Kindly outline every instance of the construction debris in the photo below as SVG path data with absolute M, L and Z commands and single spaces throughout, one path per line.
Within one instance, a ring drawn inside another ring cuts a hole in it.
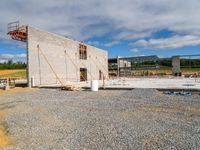
M 182 91 L 178 92 L 174 91 L 167 91 L 163 92 L 165 95 L 169 95 L 182 96 L 190 96 L 193 94 L 190 92 L 186 92 Z
M 195 78 L 199 78 L 200 76 L 200 72 L 198 72 L 196 73 L 184 75 L 184 77 Z
M 62 87 L 61 90 L 72 91 L 80 91 L 82 89 L 79 87 L 77 87 L 73 85 L 66 85 Z

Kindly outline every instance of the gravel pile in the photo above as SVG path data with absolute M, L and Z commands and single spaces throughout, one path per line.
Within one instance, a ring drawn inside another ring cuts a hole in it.
M 42 90 L 26 93 L 21 93 L 6 95 L 1 95 L 0 100 L 0 109 L 6 112 L 4 121 L 8 128 L 9 134 L 13 142 L 10 146 L 4 149 L 25 149 L 23 150 L 32 149 L 38 150 L 45 149 L 94 149 L 134 149 L 139 150 L 152 149 L 176 149 L 185 150 L 192 149 L 196 150 L 200 149 L 200 95 L 194 95 L 187 97 L 165 95 L 158 91 L 151 89 L 136 89 L 131 91 L 107 91 L 91 92 L 87 91 L 77 92 L 69 92 L 57 90 Z

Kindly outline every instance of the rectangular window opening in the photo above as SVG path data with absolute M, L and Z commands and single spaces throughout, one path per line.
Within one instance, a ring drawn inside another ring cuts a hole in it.
M 80 59 L 85 59 L 86 61 L 87 57 L 87 46 L 83 45 L 84 44 L 79 44 L 79 53 Z

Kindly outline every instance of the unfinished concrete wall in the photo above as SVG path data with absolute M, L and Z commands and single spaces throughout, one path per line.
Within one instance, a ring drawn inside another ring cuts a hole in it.
M 172 59 L 172 73 L 173 75 L 177 75 L 181 73 L 180 64 L 180 57 L 178 56 L 173 56 Z
M 83 44 L 87 46 L 87 60 L 79 59 L 79 46 L 80 42 L 70 39 L 54 34 L 44 31 L 32 27 L 28 27 L 28 44 L 27 48 L 28 58 L 28 82 L 30 86 L 31 81 L 31 77 L 34 77 L 34 82 L 36 86 L 45 85 L 53 85 L 60 84 L 56 75 L 57 75 L 62 82 L 66 83 L 69 81 L 74 81 L 72 82 L 80 81 L 80 68 L 87 68 L 87 80 L 95 80 L 99 79 L 99 74 L 100 70 L 107 78 L 108 74 L 108 56 L 107 51 L 102 50 L 85 44 Z

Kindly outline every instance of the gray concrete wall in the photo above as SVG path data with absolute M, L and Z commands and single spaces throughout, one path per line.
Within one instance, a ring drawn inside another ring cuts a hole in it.
M 51 66 L 63 83 L 67 83 L 69 81 L 75 82 L 80 80 L 80 68 L 87 68 L 87 76 L 89 80 L 99 79 L 99 71 L 100 69 L 107 78 L 108 76 L 108 52 L 91 46 L 86 44 L 87 48 L 87 60 L 83 60 L 79 59 L 79 46 L 80 42 L 70 39 L 54 34 L 34 28 L 29 26 L 28 29 L 28 44 L 27 48 L 28 58 L 28 80 L 31 84 L 31 77 L 34 77 L 34 82 L 36 86 L 43 85 L 50 85 L 59 84 L 59 82 L 51 68 Z M 37 49 L 39 44 L 39 50 Z M 47 59 L 43 56 L 45 55 Z M 73 61 L 72 63 L 71 58 Z
M 180 57 L 178 56 L 173 56 L 172 59 L 172 74 L 175 75 L 180 73 L 181 72 L 180 65 Z

